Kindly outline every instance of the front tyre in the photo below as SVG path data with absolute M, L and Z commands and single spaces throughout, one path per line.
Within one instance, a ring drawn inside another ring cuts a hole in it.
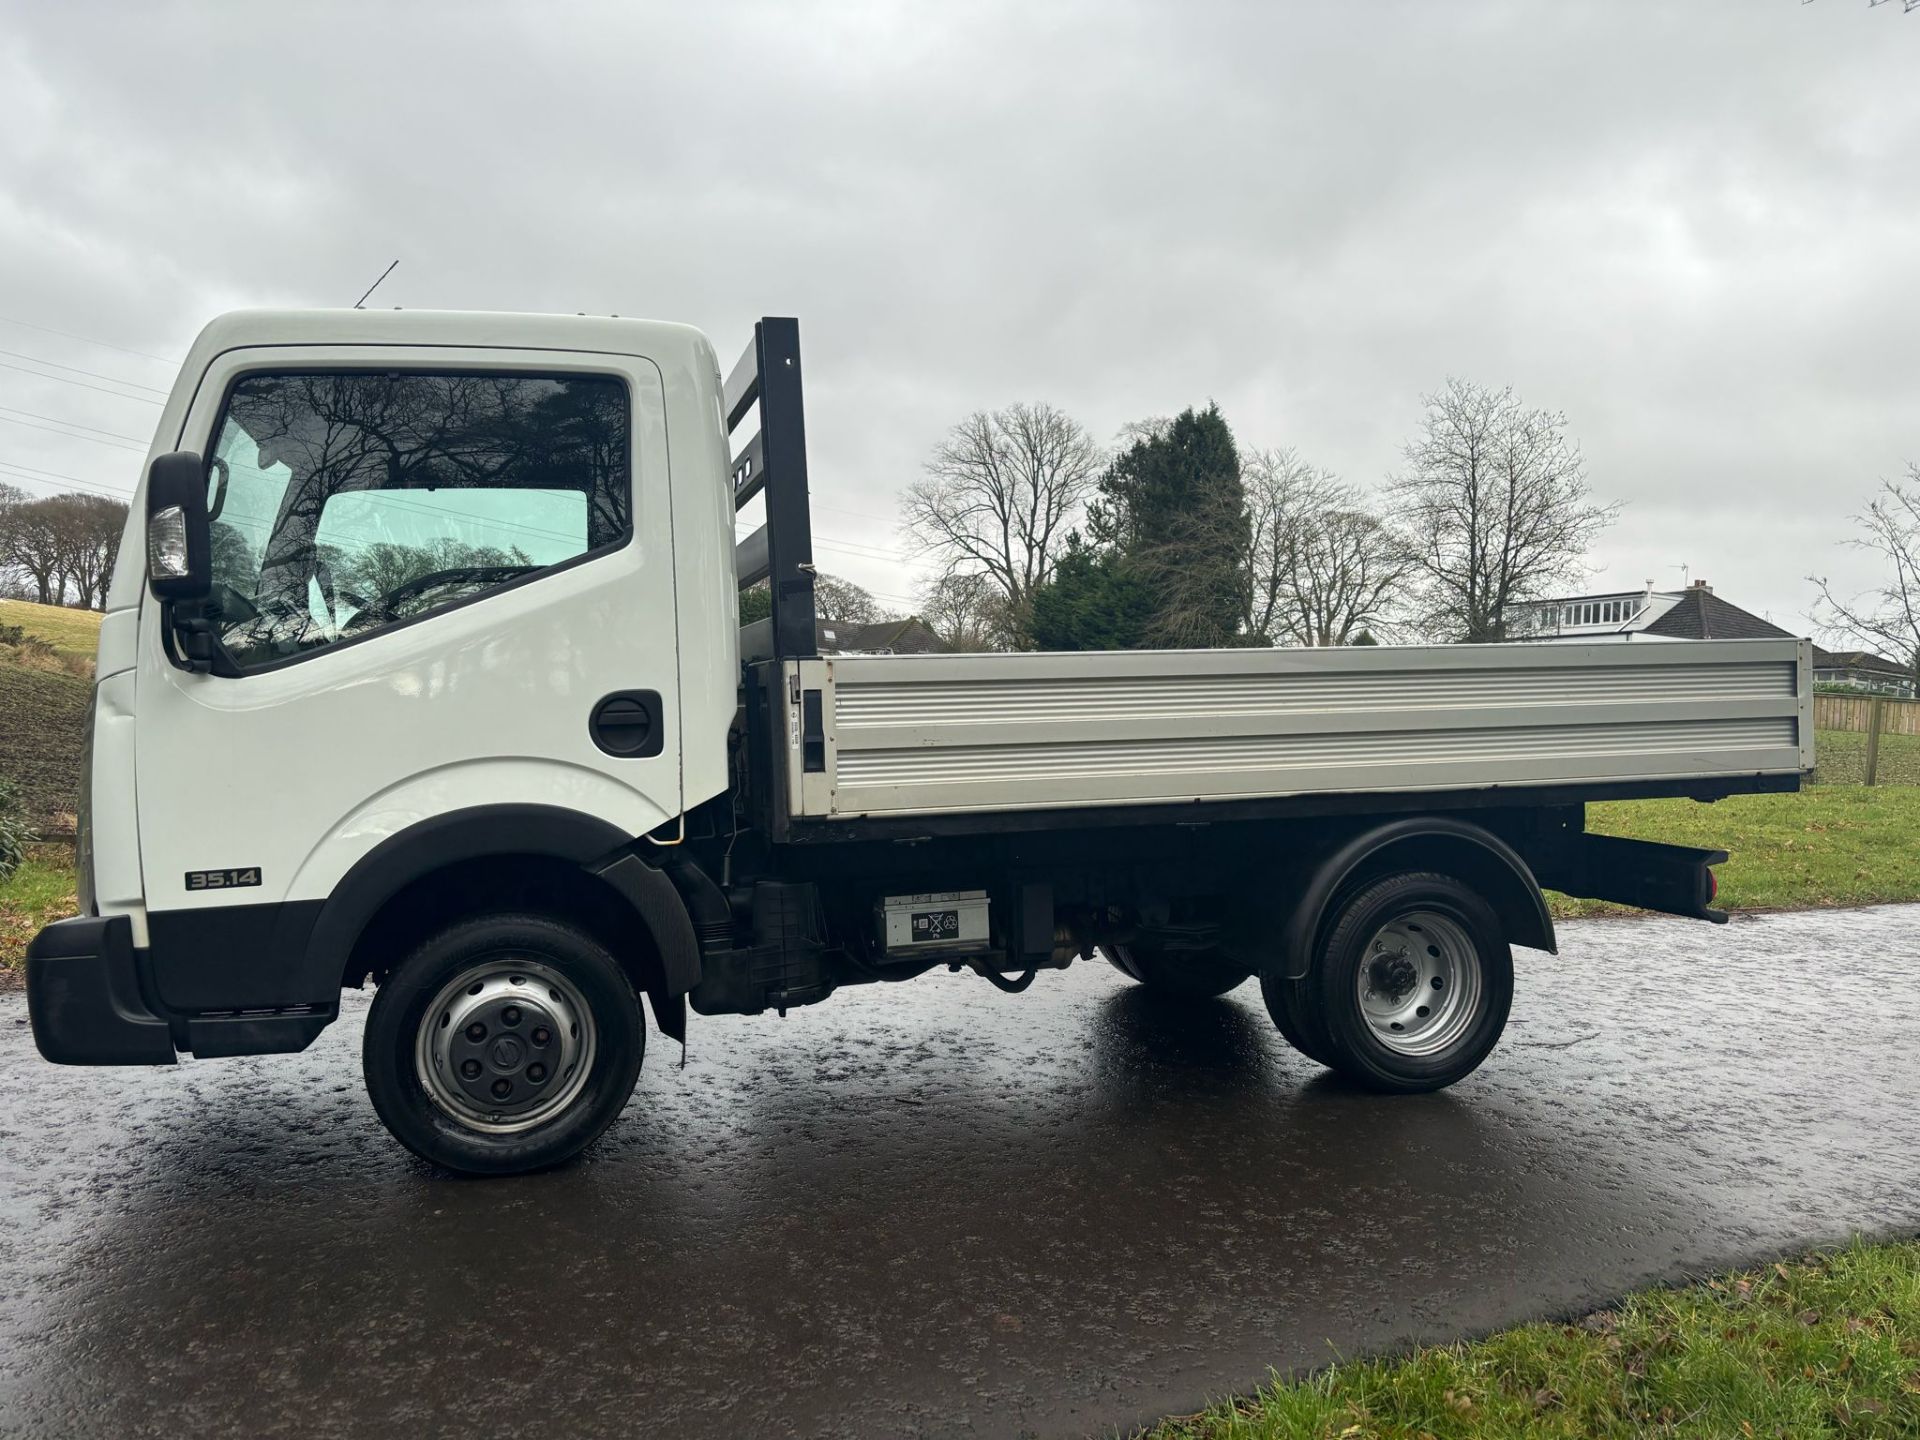
M 1497 1043 L 1509 1016 L 1513 991 L 1512 956 L 1497 916 L 1479 895 L 1451 876 L 1414 871 L 1371 882 L 1348 898 L 1328 931 L 1305 987 L 1327 1049 L 1324 1060 L 1343 1075 L 1371 1089 L 1392 1092 L 1432 1091 L 1452 1084 L 1478 1068 Z
M 643 1056 L 645 1031 L 638 998 L 617 961 L 597 940 L 545 915 L 507 914 L 465 920 L 437 934 L 398 965 L 375 994 L 363 1040 L 363 1069 L 370 1098 L 387 1129 L 416 1155 L 448 1169 L 475 1175 L 504 1175 L 544 1168 L 569 1159 L 601 1134 L 620 1112 L 634 1087 Z

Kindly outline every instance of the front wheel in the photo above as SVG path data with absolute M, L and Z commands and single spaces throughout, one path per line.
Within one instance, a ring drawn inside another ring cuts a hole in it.
M 1314 1039 L 1324 1044 L 1324 1061 L 1349 1078 L 1372 1089 L 1393 1092 L 1431 1091 L 1451 1085 L 1477 1068 L 1497 1044 L 1507 1022 L 1513 995 L 1513 958 L 1497 916 L 1480 896 L 1455 878 L 1435 873 L 1415 872 L 1384 877 L 1352 893 L 1333 919 L 1298 998 L 1312 1007 Z
M 456 924 L 429 940 L 397 966 L 375 995 L 363 1040 L 363 1070 L 372 1104 L 389 1131 L 422 1159 L 465 1174 L 502 1175 L 548 1167 L 570 1158 L 602 1133 L 622 1109 L 638 1077 L 646 1036 L 637 996 L 615 958 L 593 938 L 547 916 L 490 915 Z

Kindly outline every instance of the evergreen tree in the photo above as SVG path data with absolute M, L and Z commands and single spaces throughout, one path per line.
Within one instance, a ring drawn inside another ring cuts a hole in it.
M 1226 646 L 1236 644 L 1244 609 L 1245 567 L 1252 537 L 1235 438 L 1215 404 L 1202 411 L 1190 409 L 1138 440 L 1112 462 L 1099 483 L 1100 499 L 1091 507 L 1090 527 L 1097 546 L 1129 583 L 1143 588 L 1151 610 L 1138 644 L 1160 647 Z
M 1030 631 L 1036 649 L 1065 651 L 1143 648 L 1154 613 L 1152 596 L 1117 553 L 1092 549 L 1077 533 L 1069 537 L 1068 548 L 1057 563 L 1052 578 L 1033 592 Z

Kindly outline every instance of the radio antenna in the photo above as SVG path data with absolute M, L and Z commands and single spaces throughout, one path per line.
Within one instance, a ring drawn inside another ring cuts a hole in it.
M 366 301 L 378 287 L 397 266 L 400 261 L 397 257 L 380 275 L 360 298 L 352 308 L 357 310 L 363 308 Z

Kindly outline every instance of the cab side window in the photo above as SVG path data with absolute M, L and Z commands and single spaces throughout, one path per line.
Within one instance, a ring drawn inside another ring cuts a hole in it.
M 423 616 L 624 544 L 631 533 L 630 407 L 626 385 L 615 377 L 548 374 L 258 373 L 238 381 L 226 402 L 210 462 L 209 489 L 214 587 L 211 608 L 222 644 L 243 669 L 275 664 Z

